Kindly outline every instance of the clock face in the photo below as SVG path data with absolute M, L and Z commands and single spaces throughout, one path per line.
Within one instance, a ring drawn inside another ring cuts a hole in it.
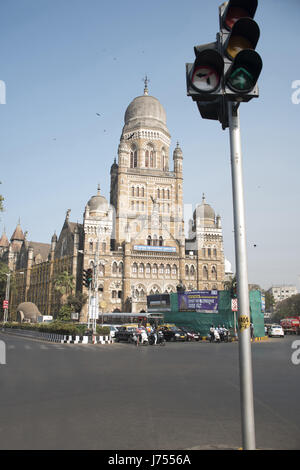
M 220 81 L 220 77 L 218 73 L 212 67 L 205 65 L 201 66 L 196 66 L 193 72 L 192 79 L 193 86 L 199 91 L 210 92 L 216 89 Z

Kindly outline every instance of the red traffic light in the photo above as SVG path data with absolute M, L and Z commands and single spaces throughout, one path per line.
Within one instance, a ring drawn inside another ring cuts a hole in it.
M 258 2 L 257 0 L 230 0 L 225 10 L 224 14 L 222 18 L 222 24 L 227 30 L 231 31 L 234 25 L 239 19 L 247 17 L 249 18 L 253 18 L 255 14 L 257 8 Z

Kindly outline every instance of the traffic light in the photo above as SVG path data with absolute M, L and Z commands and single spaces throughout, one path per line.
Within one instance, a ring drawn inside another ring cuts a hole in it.
M 220 30 L 214 42 L 193 47 L 196 56 L 195 63 L 186 63 L 186 70 L 187 95 L 192 97 L 193 101 L 196 101 L 200 114 L 204 119 L 219 120 L 224 130 L 228 125 L 228 101 L 246 102 L 259 95 L 257 81 L 262 69 L 262 59 L 255 50 L 260 34 L 259 27 L 253 19 L 257 8 L 258 0 L 230 0 L 219 6 L 219 14 Z
M 92 282 L 93 278 L 93 272 L 91 268 L 90 268 L 86 270 L 83 270 L 83 283 L 85 287 L 89 287 Z
M 258 25 L 253 19 L 257 8 L 258 0 L 230 0 L 219 7 L 220 35 L 220 46 L 224 60 L 224 92 L 227 100 L 242 102 L 246 102 L 255 97 L 259 97 L 257 82 L 262 69 L 262 59 L 255 50 L 260 34 L 260 30 Z
M 211 101 L 222 95 L 222 89 L 221 85 L 224 68 L 224 59 L 218 51 L 218 45 L 216 41 L 211 43 L 193 47 L 196 57 L 194 64 L 186 64 L 187 82 L 187 94 L 192 97 L 194 101 L 203 101 L 201 102 Z
M 224 61 L 222 56 L 219 52 L 218 42 L 211 43 L 195 46 L 194 50 L 196 58 L 194 64 L 186 63 L 186 73 L 187 93 L 197 104 L 201 116 L 205 119 L 220 120 L 222 123 L 222 118 L 224 107 L 223 93 L 222 84 L 224 68 Z

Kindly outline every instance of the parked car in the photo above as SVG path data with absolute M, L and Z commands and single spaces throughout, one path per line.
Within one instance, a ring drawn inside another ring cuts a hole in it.
M 272 325 L 271 325 L 268 331 L 268 336 L 271 337 L 277 336 L 278 337 L 284 337 L 284 332 L 281 326 L 279 325 L 274 324 Z
M 179 329 L 186 333 L 187 337 L 187 341 L 199 341 L 201 337 L 200 333 L 198 333 L 191 329 L 186 327 L 182 327 Z
M 137 332 L 137 328 L 135 327 L 129 327 L 121 326 L 123 327 L 119 327 L 115 333 L 115 342 L 125 341 L 126 342 L 134 342 L 134 337 L 136 336 Z
M 174 326 L 168 327 L 165 326 L 159 329 L 163 332 L 165 340 L 168 341 L 187 341 L 187 335 L 185 332 Z

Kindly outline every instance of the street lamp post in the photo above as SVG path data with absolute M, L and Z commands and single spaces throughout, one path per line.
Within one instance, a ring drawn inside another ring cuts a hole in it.
M 5 298 L 5 306 L 4 310 L 3 327 L 8 320 L 8 304 L 9 300 L 10 288 L 11 272 L 7 273 L 5 273 L 7 277 L 6 287 Z

